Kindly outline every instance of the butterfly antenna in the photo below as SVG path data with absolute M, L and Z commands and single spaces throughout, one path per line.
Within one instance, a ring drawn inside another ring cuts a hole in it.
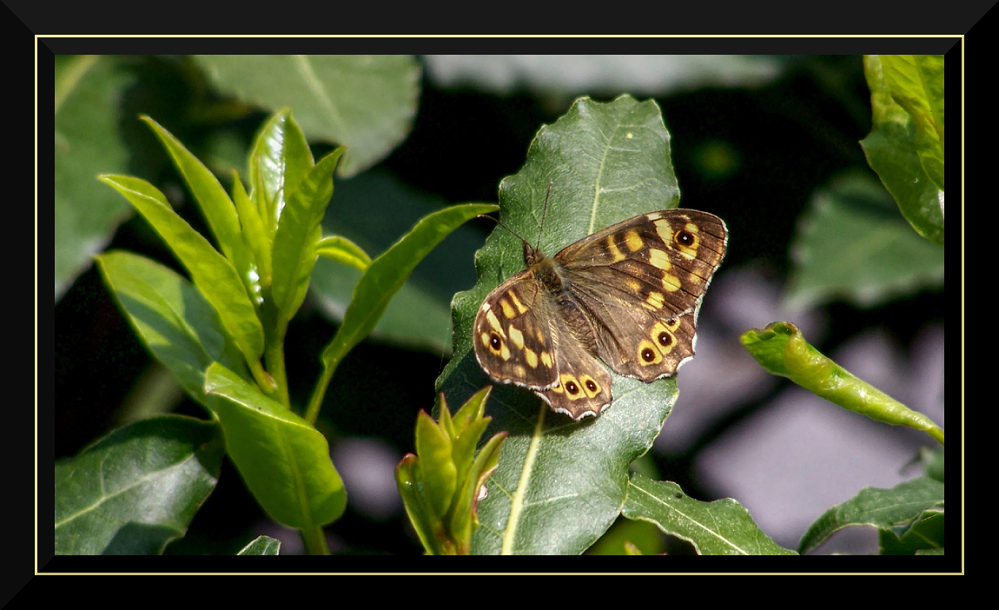
M 526 241 L 519 234 L 515 232 L 500 221 L 492 216 L 480 214 L 481 215 L 477 215 L 477 218 L 492 220 L 494 222 L 500 227 L 507 231 L 522 241 Z
M 550 182 L 547 191 L 543 207 L 543 211 L 538 239 L 535 246 L 540 247 L 540 239 L 542 232 L 547 209 L 548 198 L 554 182 Z M 505 225 L 497 219 L 487 215 L 481 215 L 481 214 L 476 217 L 479 218 L 488 219 L 493 221 L 523 242 L 527 243 L 525 239 L 520 235 Z

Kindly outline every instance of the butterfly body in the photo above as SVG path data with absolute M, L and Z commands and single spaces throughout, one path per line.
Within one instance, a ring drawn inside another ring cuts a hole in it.
M 495 381 L 531 389 L 554 409 L 575 419 L 598 414 L 612 402 L 611 377 L 597 357 L 616 373 L 648 382 L 675 374 L 679 366 L 694 355 L 696 317 L 703 294 L 724 255 L 728 232 L 721 218 L 697 210 L 671 209 L 636 216 L 589 235 L 549 257 L 525 242 L 523 252 L 526 269 L 503 282 L 484 299 L 474 322 L 474 349 L 479 366 Z

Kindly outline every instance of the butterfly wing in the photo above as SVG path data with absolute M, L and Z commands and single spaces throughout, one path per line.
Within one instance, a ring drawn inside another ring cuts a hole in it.
M 578 420 L 587 415 L 596 415 L 611 402 L 611 377 L 602 364 L 577 341 L 554 303 L 538 282 L 533 271 L 529 269 L 510 278 L 487 296 L 478 311 L 474 325 L 474 351 L 480 367 L 495 381 L 531 389 L 554 410 Z
M 704 293 L 725 252 L 727 240 L 727 230 L 723 221 L 714 215 L 694 210 L 674 209 L 638 216 L 609 227 L 563 249 L 555 258 L 565 269 L 567 290 L 561 310 L 575 317 L 580 341 L 617 373 L 647 382 L 676 373 L 677 368 L 694 354 L 697 311 Z
M 554 350 L 556 365 L 559 375 L 559 383 L 549 389 L 534 392 L 540 397 L 555 411 L 565 414 L 578 421 L 585 416 L 596 416 L 612 402 L 612 378 L 603 365 L 578 342 L 574 340 L 568 328 L 562 328 L 553 334 L 559 340 Z
M 533 390 L 547 390 L 558 382 L 558 374 L 550 325 L 556 317 L 550 302 L 539 293 L 540 288 L 531 270 L 525 270 L 511 277 L 490 293 L 480 306 L 475 319 L 473 340 L 476 359 L 481 368 L 496 382 L 510 383 Z

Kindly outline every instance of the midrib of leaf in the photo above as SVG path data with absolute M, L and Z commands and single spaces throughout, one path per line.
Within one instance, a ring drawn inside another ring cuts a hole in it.
M 610 137 L 607 138 L 607 143 L 602 154 L 595 182 L 593 202 L 591 208 L 590 222 L 587 232 L 587 236 L 597 231 L 595 226 L 600 197 L 601 187 L 601 179 L 603 175 L 607 157 L 611 148 L 610 144 L 613 140 L 613 136 L 617 131 L 620 125 L 616 125 Z
M 505 555 L 512 554 L 516 533 L 519 523 L 520 515 L 524 506 L 524 500 L 536 457 L 539 449 L 545 417 L 546 404 L 540 402 L 539 413 L 524 462 L 524 466 L 516 489 L 512 499 L 511 506 L 500 554 Z
M 702 529 L 710 535 L 721 541 L 733 549 L 748 556 L 749 552 L 734 544 L 729 540 L 719 535 L 713 530 L 696 519 L 679 510 L 675 507 L 670 506 L 660 500 L 658 497 L 635 485 L 629 485 L 629 494 L 633 490 L 637 490 L 648 496 L 656 503 L 664 507 L 667 511 L 675 512 L 687 519 L 690 523 L 694 524 Z
M 81 509 L 75 513 L 60 521 L 55 522 L 55 529 L 73 520 L 82 515 L 92 511 L 101 505 L 123 494 L 128 492 L 135 487 L 143 484 L 150 478 L 154 476 L 158 477 L 164 474 L 183 466 L 193 459 L 197 459 L 196 455 L 192 454 L 179 462 L 173 464 L 167 468 L 156 470 L 136 480 L 134 483 L 124 487 L 112 494 L 106 494 L 102 493 L 101 497 L 94 503 Z M 100 484 L 102 489 L 104 488 L 104 476 L 102 472 Z
M 342 119 L 337 112 L 324 87 L 321 81 L 316 74 L 306 56 L 302 55 L 296 55 L 295 58 L 296 63 L 299 67 L 299 72 L 305 80 L 310 89 L 314 93 L 316 97 L 326 108 L 329 115 L 327 119 L 334 123 L 336 132 L 341 133 L 343 129 L 343 123 Z
M 279 437 L 281 441 L 283 453 L 288 456 L 293 475 L 295 480 L 296 492 L 299 498 L 298 504 L 302 516 L 302 520 L 305 525 L 302 531 L 307 531 L 314 528 L 308 495 L 305 491 L 305 487 L 304 479 L 302 475 L 302 469 L 297 462 L 295 453 L 284 433 L 280 433 Z

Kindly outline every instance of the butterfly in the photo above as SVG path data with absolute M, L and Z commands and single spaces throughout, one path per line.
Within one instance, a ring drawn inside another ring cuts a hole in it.
M 612 403 L 612 377 L 597 358 L 617 374 L 648 382 L 676 374 L 678 368 L 694 355 L 697 316 L 703 296 L 726 251 L 728 234 L 725 222 L 711 213 L 688 209 L 676 208 L 637 215 L 578 240 L 549 258 L 522 239 L 525 269 L 503 282 L 484 299 L 473 322 L 475 360 L 493 381 L 530 389 L 554 410 L 578 421 L 586 416 L 597 416 Z

